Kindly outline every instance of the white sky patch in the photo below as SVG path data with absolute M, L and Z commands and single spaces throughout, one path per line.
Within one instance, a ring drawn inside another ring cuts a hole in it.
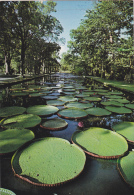
M 62 53 L 67 52 L 67 46 L 65 45 L 63 46 L 61 46 L 61 49 L 59 53 L 61 58 Z

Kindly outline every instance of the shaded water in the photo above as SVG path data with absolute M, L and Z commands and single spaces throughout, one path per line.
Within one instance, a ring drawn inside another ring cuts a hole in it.
M 11 190 L 18 195 L 24 194 L 27 195 L 31 194 L 34 195 L 86 195 L 88 194 L 93 195 L 118 195 L 116 194 L 129 195 L 134 194 L 134 190 L 125 183 L 119 174 L 116 167 L 117 161 L 115 160 L 105 160 L 95 159 L 87 155 L 86 156 L 87 158 L 84 170 L 78 177 L 71 181 L 60 186 L 56 187 L 36 187 L 29 183 L 25 182 L 18 178 L 14 177 L 13 171 L 11 169 L 11 159 L 12 155 L 1 156 L 1 187 Z M 97 126 L 104 127 L 110 129 L 113 122 L 117 122 L 125 119 L 130 120 L 133 118 L 133 115 L 117 115 L 115 114 L 108 117 L 88 117 L 87 119 L 79 120 L 71 120 L 63 119 L 68 122 L 68 127 L 61 131 L 49 131 L 43 130 L 39 127 L 37 127 L 33 130 L 35 134 L 36 138 L 50 136 L 58 137 L 66 139 L 71 141 L 71 137 L 74 132 L 79 129 L 78 124 L 79 121 L 83 121 L 86 128 L 93 126 Z M 32 82 L 39 85 L 40 83 L 43 87 L 44 82 L 49 86 L 58 86 L 63 85 L 67 83 L 71 85 L 78 83 L 80 84 L 84 84 L 83 78 L 79 77 L 78 78 L 68 74 L 59 74 L 54 76 Z M 15 99 L 10 99 L 6 93 L 3 103 L 2 101 L 2 106 L 15 105 L 19 105 L 27 107 L 31 105 L 38 104 L 46 104 L 44 99 L 33 98 L 32 102 L 28 97 L 27 99 L 20 97 Z M 94 86 L 98 87 L 99 86 L 95 83 L 90 82 L 92 81 L 88 81 L 88 89 L 94 88 Z M 56 114 L 52 116 L 46 118 L 60 118 Z M 56 89 L 52 92 L 57 93 L 61 93 L 60 89 Z M 94 106 L 98 106 L 98 103 L 95 103 Z M 64 108 L 60 106 L 59 109 Z M 134 147 L 130 147 L 130 151 L 131 149 Z M 93 85 L 91 87 L 89 85 Z

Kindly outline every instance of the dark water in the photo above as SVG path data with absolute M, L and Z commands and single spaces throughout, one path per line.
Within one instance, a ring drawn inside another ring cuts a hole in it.
M 118 172 L 117 167 L 117 160 L 108 160 L 94 159 L 87 155 L 85 167 L 82 173 L 78 177 L 71 181 L 60 186 L 56 187 L 37 187 L 25 182 L 20 179 L 15 177 L 11 168 L 11 162 L 12 154 L 7 156 L 1 156 L 1 187 L 11 190 L 18 195 L 23 195 L 21 194 L 30 195 L 28 194 L 37 195 L 96 195 L 116 195 L 120 194 L 125 195 L 130 195 L 134 194 L 134 189 L 125 183 Z M 78 124 L 79 121 L 75 120 L 68 120 L 64 119 L 68 122 L 68 127 L 61 131 L 54 131 L 56 132 L 49 131 L 45 131 L 38 127 L 32 131 L 35 131 L 36 138 L 48 136 L 60 137 L 71 141 L 71 137 L 74 132 L 79 129 Z M 45 82 L 49 86 L 53 85 L 54 87 L 58 84 L 63 84 L 67 83 L 72 85 L 77 82 L 84 84 L 83 78 L 76 78 L 71 75 L 65 74 L 57 75 L 50 78 L 49 77 L 44 80 L 37 80 L 35 84 L 42 84 Z M 103 127 L 107 127 L 109 130 L 113 122 L 123 120 L 124 118 L 131 119 L 131 116 L 117 115 L 112 115 L 112 116 L 99 119 L 93 118 L 95 117 L 90 117 L 90 121 L 84 119 L 83 121 L 86 127 L 97 125 L 100 126 L 100 121 L 102 126 Z M 8 96 L 3 103 L 5 106 L 13 104 L 14 105 L 19 105 L 27 107 L 30 105 L 31 101 L 20 98 L 16 100 L 8 100 Z M 45 103 L 40 101 L 39 102 L 34 100 L 31 104 L 38 103 Z M 47 118 L 60 118 L 56 115 Z M 55 92 L 57 93 L 58 91 L 56 88 Z M 93 85 L 92 84 L 89 80 L 89 84 Z M 60 109 L 61 107 L 57 107 Z

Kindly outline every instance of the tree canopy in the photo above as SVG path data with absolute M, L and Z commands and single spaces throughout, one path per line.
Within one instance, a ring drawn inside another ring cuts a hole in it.
M 50 59 L 55 59 L 55 63 L 58 51 L 59 53 L 60 47 L 57 43 L 60 33 L 64 30 L 60 23 L 56 18 L 51 15 L 51 12 L 56 12 L 55 8 L 56 4 L 55 2 L 46 2 L 46 4 L 34 1 L 4 1 L 0 3 L 0 23 L 2 24 L 0 30 L 0 39 L 1 43 L 0 48 L 0 65 L 6 64 L 6 73 L 10 74 L 14 71 L 22 75 L 26 72 L 30 72 L 39 73 L 43 70 L 42 66 L 49 63 Z

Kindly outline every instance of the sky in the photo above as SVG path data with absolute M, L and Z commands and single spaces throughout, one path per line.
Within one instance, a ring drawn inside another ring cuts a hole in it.
M 86 10 L 89 9 L 93 9 L 96 1 L 94 0 L 85 0 L 81 1 L 77 0 L 78 1 L 55 1 L 57 4 L 55 8 L 56 8 L 57 12 L 51 13 L 54 16 L 59 20 L 61 24 L 64 29 L 64 31 L 61 35 L 60 37 L 64 37 L 66 41 L 64 46 L 60 44 L 61 48 L 60 53 L 60 57 L 62 53 L 67 51 L 68 50 L 67 45 L 67 43 L 70 39 L 70 30 L 75 29 L 80 25 L 81 19 L 84 19 L 84 15 L 86 14 Z

